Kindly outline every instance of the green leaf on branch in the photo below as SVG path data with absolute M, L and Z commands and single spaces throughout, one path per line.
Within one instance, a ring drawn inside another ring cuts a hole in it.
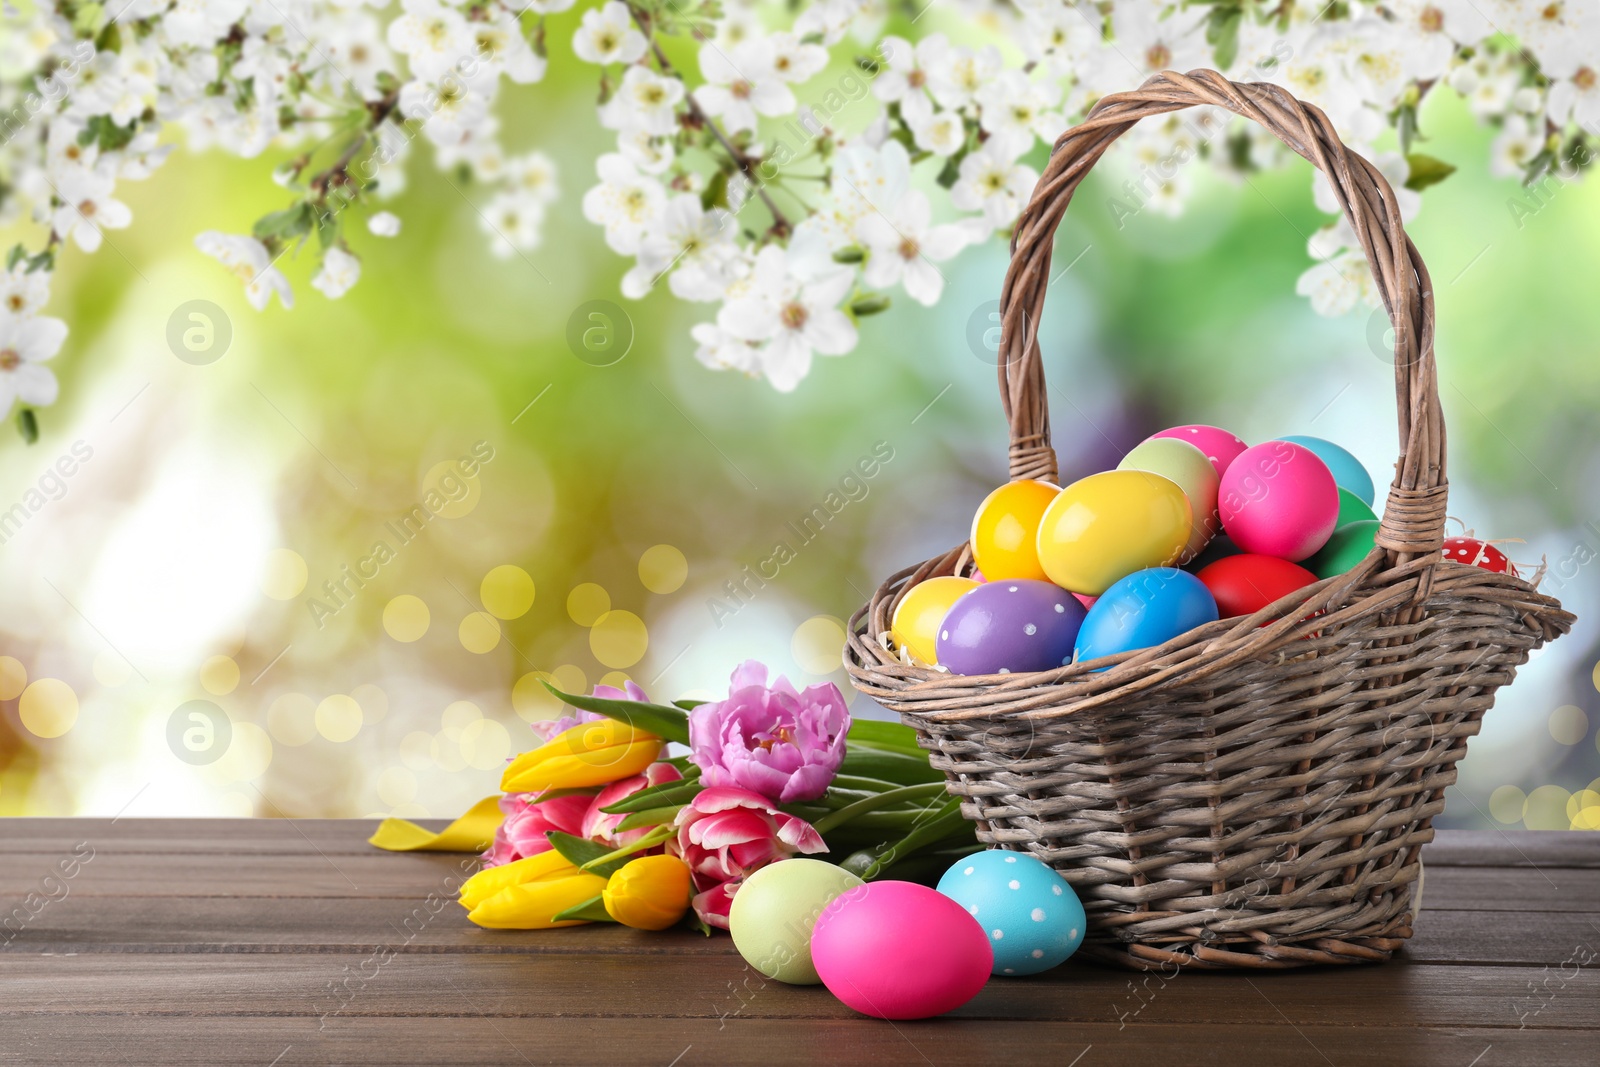
M 1216 67 L 1225 70 L 1233 65 L 1238 53 L 1239 33 L 1243 18 L 1243 11 L 1240 7 L 1218 4 L 1213 10 L 1207 21 L 1206 39 L 1214 47 Z
M 701 206 L 703 211 L 709 211 L 715 207 L 728 207 L 727 192 L 729 180 L 729 172 L 725 170 L 718 170 L 710 179 L 701 194 Z
M 851 264 L 863 262 L 866 257 L 865 250 L 856 244 L 835 251 L 832 256 L 833 261 L 842 264 Z
M 1419 192 L 1443 181 L 1457 171 L 1457 167 L 1443 160 L 1421 153 L 1413 153 L 1406 157 L 1411 171 L 1404 185 L 1407 189 Z
M 551 922 L 575 920 L 606 922 L 616 922 L 604 908 L 603 895 L 597 895 L 592 898 L 555 914 L 551 917 Z
M 887 310 L 891 304 L 889 296 L 878 294 L 869 294 L 855 299 L 849 306 L 849 310 L 858 318 L 877 314 Z
M 18 263 L 27 258 L 28 254 L 25 247 L 19 242 L 9 250 L 6 260 L 6 267 L 7 271 L 14 270 Z
M 255 237 L 264 240 L 271 238 L 290 239 L 310 234 L 313 222 L 313 211 L 309 203 L 301 202 L 289 208 L 270 213 L 257 220 L 252 231 Z
M 22 407 L 17 414 L 17 423 L 18 431 L 25 444 L 32 445 L 36 443 L 39 438 L 39 428 L 36 414 L 32 408 Z
M 333 210 L 324 210 L 316 214 L 316 228 L 320 247 L 325 250 L 332 246 L 338 239 L 340 229 L 339 214 Z
M 553 694 L 570 706 L 600 714 L 612 719 L 626 723 L 637 730 L 649 733 L 667 740 L 685 744 L 689 744 L 688 715 L 683 709 L 650 703 L 566 694 L 545 681 L 544 686 Z
M 113 151 L 121 149 L 131 142 L 135 134 L 137 122 L 133 121 L 124 126 L 119 125 L 108 115 L 96 115 L 89 120 L 78 134 L 77 143 L 86 146 L 94 143 L 102 151 Z

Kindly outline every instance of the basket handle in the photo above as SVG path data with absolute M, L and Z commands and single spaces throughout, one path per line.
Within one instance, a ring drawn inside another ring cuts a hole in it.
M 1371 162 L 1344 146 L 1327 115 L 1271 83 L 1233 83 L 1214 70 L 1200 69 L 1186 75 L 1166 70 L 1151 77 L 1137 90 L 1101 98 L 1084 122 L 1063 133 L 1054 146 L 1051 157 L 1015 227 L 1010 262 L 1002 289 L 999 379 L 1003 406 L 1010 425 L 1010 479 L 1037 478 L 1054 482 L 1060 477 L 1050 438 L 1048 402 L 1037 333 L 1047 288 L 1055 233 L 1080 182 L 1111 145 L 1141 119 L 1201 105 L 1217 106 L 1261 124 L 1328 177 L 1343 212 L 1358 236 L 1395 331 L 1395 364 L 1400 452 L 1376 540 L 1393 565 L 1440 551 L 1444 538 L 1446 513 L 1445 430 L 1438 394 L 1434 353 L 1435 309 L 1429 272 L 1404 230 L 1392 186 Z

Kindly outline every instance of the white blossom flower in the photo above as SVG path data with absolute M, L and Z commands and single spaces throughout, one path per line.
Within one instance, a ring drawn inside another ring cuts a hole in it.
M 582 206 L 585 217 L 605 228 L 607 244 L 615 251 L 627 255 L 636 253 L 642 236 L 658 221 L 666 200 L 665 190 L 656 179 L 640 173 L 631 161 L 618 153 L 608 153 L 597 160 L 597 171 L 602 183 L 586 192 Z
M 1600 75 L 1594 67 L 1582 66 L 1569 78 L 1557 81 L 1550 88 L 1547 107 L 1550 120 L 1561 126 L 1574 121 L 1589 130 L 1600 129 Z
M 95 252 L 103 240 L 103 230 L 126 228 L 132 221 L 131 209 L 114 197 L 115 185 L 114 169 L 104 166 L 92 168 L 76 168 L 62 175 L 57 191 L 61 204 L 53 213 L 52 226 L 63 239 L 70 237 L 84 252 Z
M 507 160 L 505 170 L 505 183 L 509 188 L 521 191 L 544 203 L 554 202 L 559 196 L 556 167 L 553 161 L 544 152 L 534 151 Z
M 794 95 L 774 69 L 775 49 L 771 39 L 761 38 L 748 41 L 726 51 L 712 43 L 703 44 L 699 53 L 699 65 L 707 83 L 694 91 L 695 100 L 707 114 L 722 119 L 727 133 L 756 129 L 757 115 L 774 116 L 794 111 L 796 105 Z
M 293 295 L 288 281 L 274 264 L 271 254 L 262 242 L 249 236 L 227 234 L 209 229 L 196 236 L 195 244 L 200 251 L 218 260 L 244 284 L 247 300 L 257 311 L 264 310 L 274 292 L 285 308 L 293 308 Z
M 828 52 L 823 46 L 806 42 L 798 35 L 788 32 L 778 32 L 767 37 L 773 47 L 772 69 L 777 77 L 786 82 L 797 83 L 806 81 L 824 69 L 828 62 Z
M 1166 11 L 1163 5 L 1144 3 L 1113 4 L 1111 15 L 1113 35 L 1117 53 L 1139 69 L 1135 76 L 1127 80 L 1132 84 L 1152 74 L 1165 70 L 1184 71 L 1206 65 L 1209 61 L 1202 27 L 1207 17 L 1207 10 L 1202 8 L 1175 11 L 1165 17 Z
M 507 259 L 518 253 L 535 250 L 542 241 L 542 225 L 546 210 L 544 202 L 539 198 L 523 191 L 506 191 L 495 194 L 480 216 L 480 228 L 492 237 L 491 250 L 497 258 Z
M 946 110 L 934 112 L 922 120 L 908 122 L 918 149 L 940 156 L 950 156 L 961 148 L 967 141 L 967 128 L 959 112 Z
M 326 249 L 320 268 L 313 277 L 310 284 L 330 299 L 340 298 L 360 279 L 361 261 L 356 257 L 336 245 Z
M 1568 77 L 1587 62 L 1593 66 L 1596 49 L 1595 42 L 1600 36 L 1600 5 L 1590 0 L 1546 0 L 1535 2 L 1501 3 L 1502 19 L 1498 20 L 1501 29 L 1514 37 L 1538 58 L 1542 71 L 1552 77 Z
M 623 131 L 642 131 L 653 136 L 663 136 L 673 132 L 677 124 L 677 105 L 682 102 L 685 93 L 683 83 L 676 78 L 659 75 L 644 66 L 629 66 L 621 84 L 610 100 L 600 108 L 601 123 L 608 128 Z
M 645 37 L 635 28 L 627 6 L 619 0 L 610 0 L 601 7 L 585 11 L 581 24 L 573 39 L 573 50 L 580 59 L 595 64 L 632 63 L 644 55 L 647 45 Z
M 460 143 L 489 118 L 489 103 L 485 96 L 456 77 L 447 76 L 438 82 L 411 81 L 405 84 L 399 93 L 398 106 L 400 112 L 408 118 L 421 123 L 425 135 L 436 144 L 443 146 Z
M 713 370 L 736 370 L 751 377 L 758 377 L 761 369 L 761 359 L 759 346 L 734 335 L 712 323 L 700 323 L 692 327 L 690 333 L 697 346 L 694 355 L 699 362 Z
M 49 360 L 57 354 L 67 334 L 66 323 L 59 319 L 15 314 L 0 309 L 0 418 L 8 415 L 16 401 L 37 406 L 47 406 L 54 403 L 58 395 L 58 383 L 52 372 L 39 364 Z
M 1410 165 L 1406 157 L 1397 152 L 1366 152 L 1366 156 L 1388 180 L 1395 193 L 1396 203 L 1403 221 L 1408 222 L 1415 218 L 1420 211 L 1422 203 L 1422 195 L 1404 186 L 1410 175 Z M 1341 211 L 1329 180 L 1319 171 L 1313 171 L 1313 183 L 1314 201 L 1319 209 L 1330 214 L 1339 214 Z
M 873 96 L 885 103 L 899 103 L 902 115 L 914 129 L 919 122 L 925 122 L 932 116 L 933 106 L 928 95 L 929 69 L 942 63 L 950 48 L 947 38 L 942 33 L 934 33 L 913 46 L 908 40 L 893 36 L 885 37 L 881 46 L 883 63 L 872 85 Z
M 1476 117 L 1486 121 L 1504 114 L 1519 87 L 1520 75 L 1516 66 L 1505 57 L 1487 51 L 1481 52 L 1468 62 L 1455 68 L 1449 76 L 1449 85 L 1466 99 L 1469 107 Z
M 986 46 L 975 51 L 964 47 L 950 46 L 931 57 L 928 72 L 928 86 L 935 100 L 944 108 L 962 108 L 974 103 L 979 90 L 999 74 L 1001 69 L 1001 55 L 995 46 Z
M 174 45 L 187 48 L 208 49 L 228 35 L 232 25 L 240 19 L 248 6 L 248 0 L 179 0 L 161 16 L 161 27 L 166 39 Z
M 980 149 L 967 155 L 960 164 L 958 180 L 951 190 L 951 201 L 960 210 L 981 211 L 987 224 L 995 228 L 1009 224 L 1025 205 L 1038 179 L 1038 174 L 1031 168 L 1016 161 L 1016 144 L 1006 137 L 991 137 Z
M 737 339 L 764 343 L 759 354 L 761 371 L 779 392 L 791 392 L 809 372 L 814 352 L 824 355 L 842 355 L 855 347 L 858 332 L 848 316 L 838 306 L 852 287 L 852 272 L 841 269 L 806 281 L 791 272 L 787 251 L 771 244 L 757 255 L 747 291 L 726 303 L 718 315 L 717 326 Z
M 386 238 L 396 237 L 400 233 L 402 224 L 399 217 L 389 211 L 380 211 L 371 216 L 367 222 L 367 227 L 370 233 L 377 237 Z
M 516 84 L 529 84 L 542 80 L 547 68 L 547 59 L 536 54 L 523 34 L 518 19 L 513 12 L 500 9 L 494 11 L 484 20 L 474 20 L 468 26 L 473 39 L 472 56 L 479 65 L 477 70 L 462 71 L 475 79 L 485 79 L 491 82 L 502 74 Z
M 697 195 L 684 193 L 669 198 L 658 224 L 645 232 L 638 245 L 638 264 L 623 278 L 623 294 L 634 299 L 642 297 L 662 274 L 669 272 L 669 287 L 677 298 L 694 301 L 718 300 L 746 267 L 732 241 L 737 226 L 731 214 L 720 209 L 704 210 Z
M 48 302 L 51 274 L 45 270 L 29 271 L 25 263 L 20 263 L 8 270 L 0 269 L 0 311 L 16 316 L 29 316 L 40 310 Z
M 1390 35 L 1401 46 L 1408 79 L 1434 79 L 1446 72 L 1460 45 L 1474 45 L 1493 33 L 1493 27 L 1486 16 L 1469 0 L 1386 0 L 1385 6 L 1393 16 L 1396 29 Z
M 1544 150 L 1545 140 L 1542 129 L 1538 125 L 1521 115 L 1507 115 L 1502 130 L 1491 145 L 1490 173 L 1496 177 L 1505 178 L 1522 178 L 1529 164 Z
M 402 0 L 403 14 L 388 25 L 387 42 L 397 52 L 406 55 L 412 74 L 420 79 L 430 81 L 441 78 L 465 56 L 469 54 L 473 46 L 473 37 L 466 20 L 459 11 L 435 0 Z
M 1048 110 L 1056 103 L 1057 93 L 1047 84 L 1030 81 L 1020 70 L 1004 71 L 979 89 L 976 98 L 981 108 L 981 123 L 986 132 L 1022 138 L 1028 144 L 1036 136 L 1051 143 L 1065 128 L 1062 119 Z
M 955 225 L 931 226 L 931 205 L 926 195 L 919 190 L 913 190 L 885 212 L 876 212 L 861 219 L 857 226 L 857 234 L 869 252 L 862 278 L 868 285 L 879 289 L 902 283 L 910 298 L 926 306 L 934 305 L 943 291 L 945 278 L 934 264 L 951 259 L 966 243 L 966 234 Z
M 1345 251 L 1317 264 L 1302 274 L 1297 283 L 1296 290 L 1298 294 L 1309 298 L 1314 311 L 1319 315 L 1334 317 L 1344 314 L 1362 303 L 1377 306 L 1379 299 L 1375 284 L 1363 254 L 1358 251 Z

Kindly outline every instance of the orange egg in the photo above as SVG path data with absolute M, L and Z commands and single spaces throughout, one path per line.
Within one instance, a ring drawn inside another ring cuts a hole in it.
M 974 579 L 949 576 L 928 578 L 912 588 L 897 606 L 892 616 L 891 637 L 897 646 L 908 650 L 917 661 L 931 666 L 936 663 L 936 637 L 939 626 L 955 601 L 979 585 Z
M 1042 481 L 1029 479 L 1011 482 L 996 489 L 987 496 L 974 516 L 970 542 L 977 567 L 987 580 L 1008 579 L 1048 580 L 1047 575 L 1040 563 L 1037 550 L 1037 532 L 1044 513 L 1060 491 L 1058 487 Z

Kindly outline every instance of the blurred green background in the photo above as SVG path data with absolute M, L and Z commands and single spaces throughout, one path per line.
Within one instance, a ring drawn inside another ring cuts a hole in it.
M 798 682 L 837 681 L 842 623 L 887 573 L 962 541 L 976 503 L 1005 476 L 1006 435 L 990 356 L 967 337 L 987 326 L 1006 260 L 998 239 L 948 264 L 946 298 L 931 310 L 898 298 L 889 313 L 864 320 L 859 350 L 818 364 L 795 395 L 695 363 L 688 327 L 711 313 L 658 292 L 634 304 L 617 295 L 624 268 L 577 208 L 610 137 L 593 122 L 593 82 L 557 55 L 547 82 L 501 96 L 509 151 L 540 147 L 559 162 L 563 191 L 538 252 L 504 261 L 490 256 L 473 196 L 414 158 L 408 190 L 386 206 L 405 220 L 400 238 L 381 242 L 350 226 L 365 271 L 358 287 L 334 303 L 309 288 L 310 257 L 285 261 L 298 306 L 254 313 L 235 279 L 193 248 L 198 230 L 240 232 L 287 201 L 267 176 L 284 152 L 249 161 L 177 153 L 153 180 L 123 187 L 136 221 L 96 256 L 65 255 L 49 310 L 73 327 L 56 369 L 65 386 L 36 446 L 0 443 L 0 508 L 9 507 L 78 442 L 93 454 L 0 554 L 0 814 L 452 816 L 496 788 L 502 759 L 531 742 L 525 721 L 554 714 L 536 678 L 578 688 L 630 676 L 659 698 L 718 692 L 740 659 L 761 657 Z M 1533 661 L 1489 714 L 1441 824 L 1564 828 L 1600 814 L 1600 726 L 1598 499 L 1600 185 L 1562 187 L 1518 227 L 1507 202 L 1529 194 L 1486 173 L 1489 140 L 1453 98 L 1437 97 L 1425 113 L 1426 151 L 1458 164 L 1411 229 L 1437 284 L 1441 384 L 1450 433 L 1451 514 L 1525 564 L 1547 555 L 1579 628 Z M 1304 163 L 1233 185 L 1195 163 L 1199 193 L 1182 219 L 1144 211 L 1119 230 L 1105 204 L 1122 179 L 1115 158 L 1084 189 L 1058 240 L 1057 264 L 1079 260 L 1053 287 L 1044 328 L 1054 427 L 1065 479 L 1107 467 L 1148 432 L 1185 421 L 1223 424 L 1252 441 L 1305 432 L 1342 442 L 1386 483 L 1397 445 L 1382 313 L 1321 320 L 1293 290 L 1320 216 Z M 623 305 L 634 339 L 624 359 L 602 368 L 577 359 L 565 339 L 573 310 L 593 299 Z M 234 332 L 227 354 L 206 367 L 178 361 L 165 342 L 169 316 L 195 298 L 220 305 Z M 404 546 L 389 527 L 481 441 L 493 451 L 463 497 Z M 801 546 L 788 528 L 876 449 L 893 456 L 815 540 Z M 318 620 L 307 602 L 384 540 L 396 553 L 330 617 Z M 226 739 L 201 763 L 177 758 L 197 699 L 222 709 Z M 762 587 L 744 577 L 783 540 L 797 557 Z M 55 679 L 36 691 L 36 735 L 18 711 L 21 686 Z

